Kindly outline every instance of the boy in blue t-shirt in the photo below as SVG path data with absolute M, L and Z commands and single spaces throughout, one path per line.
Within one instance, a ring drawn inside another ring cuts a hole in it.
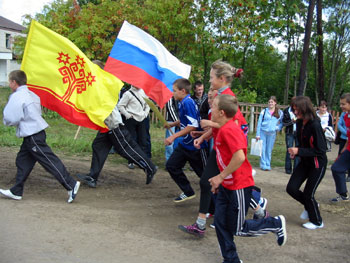
M 193 144 L 194 138 L 190 136 L 191 131 L 195 131 L 200 129 L 200 115 L 196 104 L 190 96 L 191 84 L 187 79 L 177 79 L 173 85 L 173 95 L 175 100 L 179 101 L 179 114 L 180 120 L 170 124 L 172 126 L 176 126 L 180 125 L 181 129 L 171 136 L 165 139 L 165 145 L 170 145 L 177 137 L 183 137 L 183 139 L 174 150 L 166 164 L 166 168 L 172 178 L 183 192 L 179 196 L 174 199 L 174 202 L 180 202 L 194 198 L 195 194 L 186 176 L 183 171 L 183 168 L 188 161 L 196 174 L 200 177 L 206 164 L 207 154 L 207 144 L 201 145 L 201 149 L 195 148 Z

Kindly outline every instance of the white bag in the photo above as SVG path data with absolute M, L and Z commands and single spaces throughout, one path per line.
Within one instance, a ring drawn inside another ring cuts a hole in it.
M 252 138 L 251 143 L 250 155 L 260 156 L 261 158 L 262 150 L 262 146 L 263 142 L 260 138 L 258 141 L 254 138 Z
M 335 137 L 335 133 L 332 127 L 328 126 L 325 129 L 325 136 L 327 140 L 332 142 L 334 141 L 336 136 Z

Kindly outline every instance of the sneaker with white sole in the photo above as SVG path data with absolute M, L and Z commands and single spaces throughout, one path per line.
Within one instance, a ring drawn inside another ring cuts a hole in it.
M 179 203 L 185 201 L 195 198 L 197 196 L 194 194 L 189 196 L 185 195 L 187 194 L 181 193 L 179 196 L 174 199 L 175 204 L 176 203 Z
M 215 229 L 215 223 L 211 223 L 210 225 L 210 229 L 211 228 Z
M 308 223 L 304 223 L 303 226 L 304 227 L 308 229 L 313 230 L 320 228 L 323 228 L 324 226 L 323 222 L 322 221 L 321 225 L 316 225 L 311 222 L 306 222 Z
M 337 203 L 343 201 L 348 201 L 350 200 L 349 195 L 343 196 L 344 195 L 339 195 L 339 196 L 332 199 L 331 200 L 332 203 Z
M 275 233 L 277 237 L 277 242 L 279 246 L 283 246 L 286 243 L 287 239 L 286 221 L 284 216 L 282 215 L 280 215 L 274 218 L 278 219 L 281 223 L 281 225 L 280 229 L 275 232 Z
M 68 197 L 69 195 L 68 202 L 69 203 L 73 202 L 74 198 L 75 199 L 78 192 L 80 186 L 80 182 L 78 180 L 75 185 L 73 190 L 68 191 Z
M 15 195 L 9 190 L 0 189 L 0 194 L 1 194 L 6 197 L 12 199 L 17 200 L 21 200 L 22 198 L 22 196 Z

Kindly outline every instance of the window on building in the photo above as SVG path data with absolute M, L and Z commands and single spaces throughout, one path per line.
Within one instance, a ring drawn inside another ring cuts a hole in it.
M 7 49 L 11 49 L 11 46 L 12 42 L 11 44 L 12 40 L 11 42 L 12 39 L 10 34 L 6 34 L 6 47 Z

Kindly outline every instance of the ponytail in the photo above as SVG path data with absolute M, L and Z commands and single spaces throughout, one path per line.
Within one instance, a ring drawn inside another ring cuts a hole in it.
M 237 69 L 233 67 L 233 71 L 235 79 L 236 78 L 241 78 L 243 75 L 243 71 L 244 73 L 243 69 L 239 68 L 241 69 Z

